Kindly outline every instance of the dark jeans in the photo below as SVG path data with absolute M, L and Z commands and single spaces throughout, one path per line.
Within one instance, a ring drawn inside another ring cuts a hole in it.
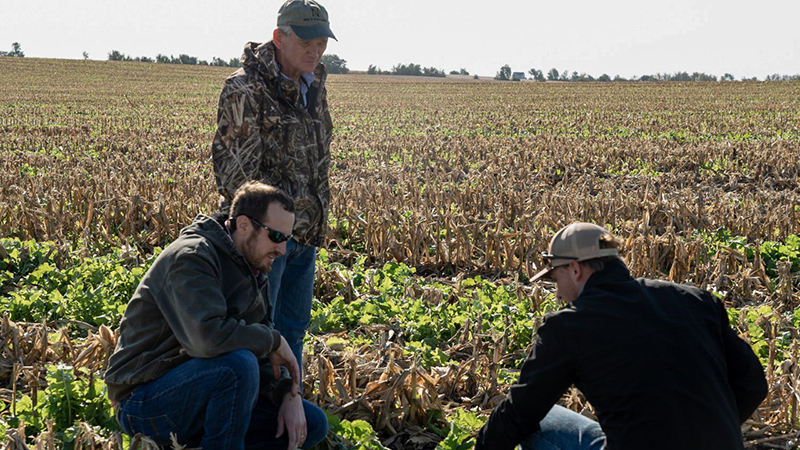
M 174 432 L 180 444 L 207 449 L 288 449 L 288 434 L 284 431 L 280 438 L 276 438 L 279 407 L 259 395 L 259 373 L 257 359 L 250 351 L 240 350 L 209 359 L 195 358 L 177 367 L 159 378 L 138 387 L 118 405 L 118 417 L 123 431 L 130 435 L 142 433 L 163 446 L 171 445 L 170 434 Z M 303 399 L 307 425 L 307 436 L 303 448 L 311 448 L 324 439 L 328 431 L 327 416 L 319 407 Z
M 605 442 L 605 436 L 599 424 L 588 418 L 560 406 L 555 405 L 540 423 L 540 431 L 534 433 L 523 441 L 519 447 L 523 450 L 600 450 L 604 448 Z
M 269 297 L 273 307 L 273 320 L 275 328 L 286 340 L 295 355 L 302 374 L 303 366 L 302 358 L 303 354 L 303 340 L 310 321 L 315 275 L 316 247 L 301 245 L 292 239 L 287 242 L 285 255 L 273 260 L 272 269 L 268 274 L 269 280 Z

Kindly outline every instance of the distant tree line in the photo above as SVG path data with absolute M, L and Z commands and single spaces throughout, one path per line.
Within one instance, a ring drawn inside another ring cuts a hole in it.
M 588 82 L 608 82 L 631 81 L 677 81 L 681 82 L 702 81 L 734 81 L 735 77 L 729 72 L 720 77 L 700 72 L 689 73 L 684 71 L 672 74 L 660 73 L 653 75 L 634 76 L 629 79 L 616 75 L 613 79 L 606 73 L 596 78 L 587 74 L 574 71 L 570 74 L 567 70 L 560 72 L 555 68 L 550 69 L 546 74 L 532 67 L 528 72 L 530 79 L 537 81 Z M 511 76 L 511 68 L 506 63 L 497 73 L 494 79 L 505 81 L 519 81 L 519 79 Z M 800 75 L 787 75 L 774 74 L 765 76 L 765 81 L 781 81 L 800 80 Z M 756 77 L 749 78 L 743 77 L 740 81 L 759 81 Z
M 391 71 L 383 71 L 379 68 L 373 65 L 369 65 L 368 68 L 367 73 L 371 75 L 400 75 L 421 76 L 444 77 L 446 76 L 444 70 L 438 69 L 431 67 L 422 67 L 418 64 L 411 63 L 407 64 L 398 64 L 393 67 Z
M 232 67 L 239 67 L 240 63 L 239 58 L 232 58 L 227 61 L 214 57 L 210 63 L 205 60 L 198 60 L 198 58 L 184 54 L 180 54 L 177 58 L 171 55 L 168 57 L 159 53 L 155 59 L 144 56 L 132 57 L 124 54 L 116 50 L 113 50 L 108 53 L 108 61 L 130 61 L 154 63 L 193 65 Z
M 124 54 L 116 50 L 112 50 L 108 55 L 108 61 L 130 61 L 156 63 L 209 66 L 234 67 L 240 67 L 240 58 L 232 58 L 227 61 L 214 57 L 210 62 L 191 56 L 185 54 L 181 54 L 177 57 L 171 56 L 168 57 L 161 54 L 157 55 L 155 59 L 147 57 L 132 57 Z M 321 62 L 326 65 L 328 73 L 345 74 L 350 71 L 346 66 L 346 61 L 334 54 L 329 55 L 323 55 Z M 84 58 L 87 58 L 85 51 Z
M 765 77 L 765 81 L 787 81 L 800 80 L 800 74 L 793 75 L 789 75 L 771 74 L 773 75 L 768 75 Z M 752 80 L 755 81 L 755 79 Z
M 605 82 L 638 81 L 648 82 L 671 81 L 685 82 L 698 81 L 734 81 L 735 77 L 729 72 L 720 77 L 699 72 L 690 73 L 683 71 L 672 74 L 660 73 L 653 75 L 634 76 L 629 79 L 616 75 L 612 78 L 607 74 L 603 74 L 596 78 L 585 73 L 564 71 L 560 72 L 554 67 L 545 74 L 542 70 L 532 68 L 527 71 L 531 80 L 539 81 L 582 82 Z M 226 61 L 217 57 L 212 58 L 211 62 L 184 54 L 177 57 L 158 54 L 155 59 L 143 56 L 132 57 L 115 50 L 108 52 L 108 61 L 129 61 L 174 64 L 230 67 L 240 67 L 240 58 L 232 58 Z M 367 73 L 371 75 L 400 75 L 446 77 L 445 71 L 431 67 L 422 67 L 418 64 L 397 64 L 389 71 L 384 71 L 374 65 L 369 65 Z M 349 72 L 345 60 L 334 54 L 325 54 L 321 60 L 330 74 L 345 74 Z M 511 67 L 506 63 L 495 75 L 495 80 L 510 81 L 519 81 L 518 76 L 525 78 L 521 72 L 512 74 Z M 766 76 L 763 81 L 800 81 L 800 74 L 792 75 L 783 75 L 775 73 Z M 0 50 L 0 57 L 25 57 L 19 42 L 13 42 L 10 52 Z M 452 75 L 471 75 L 465 68 L 448 72 Z M 758 81 L 757 77 L 742 77 L 740 81 Z M 83 59 L 88 60 L 88 53 L 83 51 Z M 477 74 L 473 77 L 478 78 Z
M 18 42 L 14 42 L 12 45 L 12 49 L 10 52 L 0 51 L 0 57 L 23 57 L 25 56 L 23 51 L 21 50 L 21 46 Z

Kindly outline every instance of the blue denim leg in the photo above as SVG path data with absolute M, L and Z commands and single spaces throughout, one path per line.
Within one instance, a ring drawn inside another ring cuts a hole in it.
M 288 445 L 288 434 L 284 431 L 280 438 L 276 438 L 279 407 L 275 406 L 269 400 L 260 399 L 253 411 L 250 426 L 246 436 L 246 450 L 276 449 L 286 449 Z M 328 432 L 328 420 L 324 411 L 312 403 L 304 399 L 303 404 L 306 416 L 307 434 L 303 447 L 305 449 L 311 448 L 323 440 Z
M 305 331 L 310 321 L 315 273 L 316 247 L 302 245 L 291 239 L 287 244 L 286 254 L 273 262 L 272 269 L 268 275 L 269 279 L 269 295 L 273 308 L 273 321 L 275 327 L 287 341 L 295 356 L 302 372 L 302 353 Z
M 209 449 L 243 449 L 245 436 L 252 411 L 258 397 L 259 371 L 257 359 L 249 350 L 239 350 L 213 358 L 195 358 L 173 369 L 157 379 L 137 387 L 128 397 L 119 403 L 119 421 L 124 432 L 130 435 L 141 433 L 153 439 L 162 446 L 170 444 L 170 433 L 175 433 L 180 444 L 191 442 L 202 436 L 201 447 Z
M 540 430 L 527 438 L 519 445 L 522 450 L 602 450 L 605 444 L 605 436 L 599 424 L 588 418 L 560 406 L 556 404 L 540 423 Z

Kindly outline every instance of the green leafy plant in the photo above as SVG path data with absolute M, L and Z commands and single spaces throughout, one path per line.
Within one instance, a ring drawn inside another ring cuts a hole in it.
M 21 420 L 25 422 L 27 436 L 35 436 L 45 430 L 48 421 L 52 421 L 56 438 L 70 448 L 76 434 L 78 425 L 83 422 L 107 431 L 118 431 L 119 427 L 112 413 L 112 409 L 106 394 L 105 384 L 100 378 L 84 369 L 75 369 L 69 366 L 60 365 L 56 366 L 47 366 L 47 388 L 38 392 L 35 403 L 28 395 L 22 397 L 15 405 L 16 415 L 11 425 L 16 427 Z
M 468 450 L 474 448 L 474 443 L 471 438 L 484 424 L 486 419 L 477 416 L 471 412 L 463 410 L 457 410 L 454 415 L 449 417 L 449 430 L 445 438 L 437 445 L 436 450 Z
M 371 425 L 367 422 L 363 420 L 347 421 L 349 420 L 342 420 L 337 417 L 332 415 L 328 415 L 330 433 L 336 438 L 327 440 L 334 445 L 328 445 L 336 450 L 389 450 L 382 445 Z
M 41 244 L 32 241 L 2 240 L 4 247 L 8 249 L 9 258 L 3 260 L 0 266 L 0 279 L 7 294 L 0 298 L 0 306 L 9 312 L 12 320 L 21 320 L 37 322 L 56 320 L 78 320 L 96 326 L 103 324 L 114 326 L 119 322 L 125 306 L 132 295 L 139 281 L 156 256 L 149 257 L 140 265 L 126 263 L 120 250 L 104 256 L 84 260 L 71 254 L 62 267 L 54 261 L 52 244 L 45 243 Z

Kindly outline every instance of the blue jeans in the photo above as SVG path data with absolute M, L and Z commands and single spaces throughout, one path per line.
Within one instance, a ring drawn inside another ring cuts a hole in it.
M 273 260 L 272 269 L 268 274 L 269 280 L 269 296 L 273 309 L 273 318 L 274 326 L 287 341 L 296 358 L 302 374 L 303 339 L 310 320 L 315 273 L 316 247 L 301 245 L 292 239 L 287 243 L 285 255 Z
M 605 442 L 605 436 L 599 424 L 588 418 L 560 406 L 556 404 L 540 423 L 540 430 L 526 438 L 519 446 L 522 450 L 600 450 L 604 448 Z
M 170 433 L 175 433 L 179 444 L 208 449 L 282 449 L 288 447 L 288 437 L 285 431 L 280 438 L 275 438 L 279 407 L 259 395 L 259 369 L 257 360 L 251 351 L 239 350 L 213 358 L 195 358 L 177 367 L 155 380 L 139 386 L 118 404 L 118 419 L 124 432 L 132 436 L 140 432 L 166 448 L 171 448 Z M 311 448 L 324 439 L 328 431 L 327 416 L 319 407 L 303 399 L 307 424 L 307 436 L 303 448 Z

